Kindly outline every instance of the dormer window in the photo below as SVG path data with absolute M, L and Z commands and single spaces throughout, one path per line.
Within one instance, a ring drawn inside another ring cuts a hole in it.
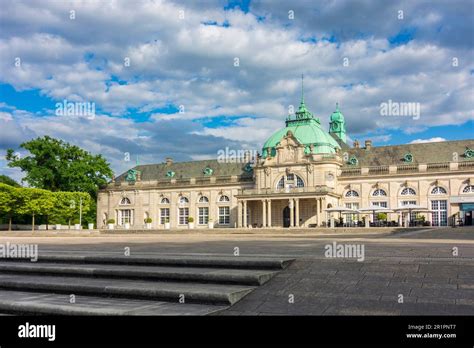
M 203 170 L 203 174 L 207 176 L 211 176 L 213 173 L 213 169 L 209 168 L 211 167 L 207 167 Z
M 414 156 L 410 153 L 406 153 L 408 154 L 405 154 L 403 159 L 404 161 L 404 162 L 408 163 L 412 163 L 414 159 Z

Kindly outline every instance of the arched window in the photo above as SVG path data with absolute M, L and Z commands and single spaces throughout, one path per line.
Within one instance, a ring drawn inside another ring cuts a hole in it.
M 376 197 L 377 196 L 387 196 L 387 194 L 385 190 L 381 189 L 376 189 L 372 194 L 372 196 Z
M 304 187 L 304 183 L 302 179 L 298 176 L 296 176 L 297 186 L 298 187 Z
M 120 205 L 130 205 L 131 203 L 130 199 L 126 197 L 122 198 L 122 199 L 120 203 Z
M 159 203 L 164 204 L 169 204 L 170 202 L 168 198 L 162 198 L 161 202 Z
M 282 176 L 280 180 L 278 181 L 277 185 L 277 189 L 281 189 L 285 188 L 285 182 L 287 183 L 289 187 L 304 187 L 304 182 L 302 178 L 297 175 L 290 173 L 286 175 L 286 179 L 285 181 L 285 176 Z
M 284 187 L 284 177 L 281 177 L 281 178 L 277 184 L 277 189 L 283 189 Z
M 208 203 L 209 201 L 207 197 L 206 196 L 202 196 L 200 197 L 198 202 L 201 203 Z
M 229 202 L 230 200 L 228 196 L 224 195 L 223 195 L 219 198 L 219 202 Z
M 467 185 L 463 190 L 462 192 L 465 193 L 474 193 L 474 185 Z
M 416 195 L 416 193 L 414 189 L 406 187 L 407 188 L 405 188 L 401 191 L 400 195 Z
M 180 205 L 181 204 L 185 204 L 189 203 L 189 201 L 187 197 L 181 196 L 179 200 Z
M 443 187 L 437 186 L 432 189 L 431 194 L 436 195 L 443 194 L 447 194 L 447 192 Z
M 345 197 L 349 197 L 347 198 L 354 197 L 359 197 L 359 195 L 357 191 L 353 190 L 350 190 L 346 192 Z

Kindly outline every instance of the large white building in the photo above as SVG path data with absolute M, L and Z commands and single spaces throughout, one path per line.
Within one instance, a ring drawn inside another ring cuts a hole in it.
M 331 116 L 329 133 L 322 128 L 319 120 L 308 111 L 303 98 L 295 117 L 287 117 L 285 127 L 279 130 L 264 143 L 262 154 L 253 163 L 210 160 L 177 163 L 168 158 L 165 163 L 138 166 L 119 176 L 98 193 L 97 227 L 105 227 L 108 220 L 113 219 L 116 227 L 144 228 L 146 218 L 151 218 L 151 228 L 188 228 L 191 219 L 195 228 L 220 227 L 306 227 L 327 226 L 331 216 L 325 209 L 341 206 L 360 210 L 382 207 L 394 209 L 407 205 L 419 205 L 431 212 L 389 212 L 385 216 L 375 215 L 342 214 L 344 223 L 366 225 L 361 219 L 386 220 L 385 224 L 394 225 L 425 219 L 425 225 L 444 226 L 454 222 L 471 225 L 474 206 L 474 140 L 453 141 L 377 147 L 367 140 L 362 147 L 357 141 L 350 147 L 347 143 L 344 117 L 337 107 Z

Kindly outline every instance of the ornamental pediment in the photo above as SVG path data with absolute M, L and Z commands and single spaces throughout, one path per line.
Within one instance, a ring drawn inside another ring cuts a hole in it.
M 297 147 L 301 146 L 300 142 L 298 141 L 291 131 L 288 131 L 286 136 L 283 137 L 280 142 L 279 146 L 277 146 L 277 149 L 282 147 L 284 148 L 293 147 Z
M 277 153 L 276 159 L 279 164 L 284 163 L 296 163 L 300 159 L 303 154 L 304 147 L 296 138 L 291 131 L 288 131 L 287 135 L 283 137 L 278 146 L 276 147 Z

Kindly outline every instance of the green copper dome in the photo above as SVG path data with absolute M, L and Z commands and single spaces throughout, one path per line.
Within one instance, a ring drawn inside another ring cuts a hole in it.
M 263 157 L 275 156 L 277 146 L 283 137 L 290 131 L 300 144 L 305 145 L 305 154 L 309 154 L 312 146 L 312 153 L 317 154 L 332 154 L 336 152 L 336 149 L 340 149 L 340 147 L 336 140 L 328 133 L 321 128 L 320 120 L 318 118 L 314 118 L 313 114 L 308 111 L 305 104 L 303 91 L 300 105 L 296 115 L 295 119 L 291 119 L 288 115 L 285 128 L 281 129 L 275 133 L 264 143 L 262 153 Z
M 313 149 L 312 153 L 317 154 L 322 154 L 335 153 L 336 149 L 340 149 L 339 145 L 332 136 L 322 129 L 317 119 L 312 118 L 312 119 L 307 120 L 303 123 L 291 123 L 291 121 L 287 121 L 287 126 L 273 134 L 265 143 L 263 147 L 263 157 L 268 157 L 268 149 L 270 149 L 270 156 L 274 156 L 276 153 L 276 147 L 280 142 L 283 137 L 287 135 L 288 131 L 292 132 L 294 137 L 302 144 L 305 145 L 305 153 L 309 154 L 311 150 L 311 145 L 313 145 Z

